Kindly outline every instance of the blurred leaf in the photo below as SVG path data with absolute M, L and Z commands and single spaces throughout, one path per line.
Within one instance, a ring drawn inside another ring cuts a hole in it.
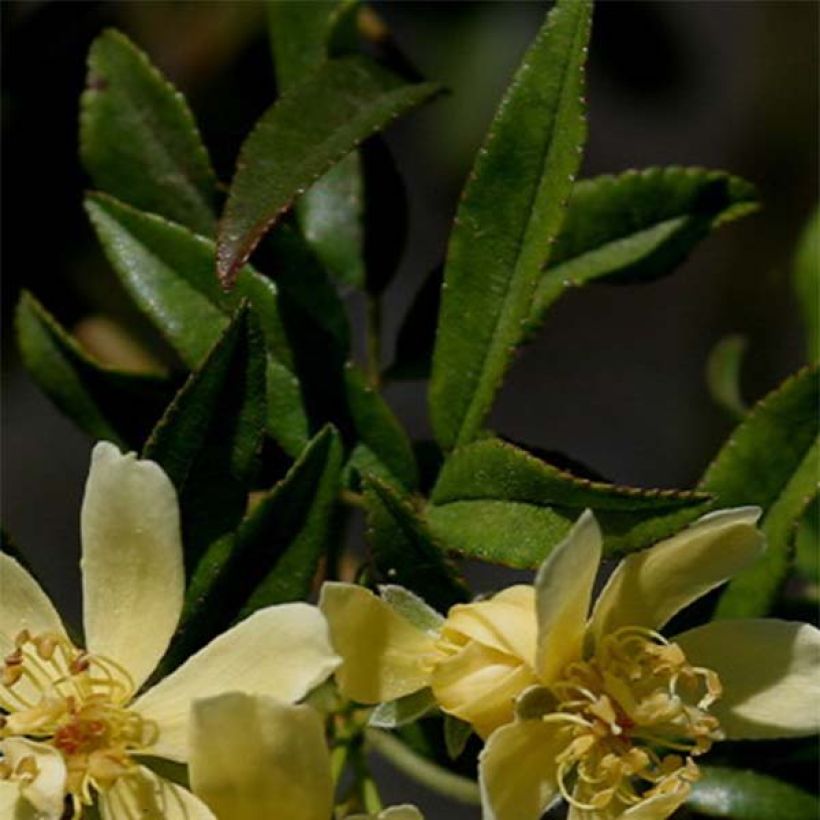
M 690 796 L 687 801 L 687 807 L 707 817 L 731 818 L 737 820 L 814 820 L 820 815 L 820 802 L 817 797 L 790 784 L 758 772 L 711 766 L 700 766 L 701 777 L 694 785 Z
M 712 350 L 707 361 L 706 372 L 707 384 L 713 400 L 733 418 L 737 421 L 741 421 L 749 410 L 742 397 L 740 382 L 742 366 L 748 342 L 745 336 L 737 335 L 729 335 L 720 340 Z
M 807 338 L 808 361 L 816 361 L 820 355 L 820 207 L 813 214 L 804 229 L 799 241 L 794 261 L 793 277 L 795 290 L 801 311 Z
M 240 272 L 235 290 L 228 294 L 221 290 L 214 274 L 214 243 L 158 216 L 138 211 L 108 196 L 93 194 L 86 198 L 86 209 L 108 258 L 128 293 L 167 340 L 189 368 L 196 368 L 224 330 L 242 298 L 247 298 L 259 317 L 267 345 L 267 429 L 289 455 L 297 454 L 308 440 L 308 423 L 297 376 L 294 372 L 293 353 L 280 315 L 276 286 L 269 280 L 247 267 Z
M 383 703 L 376 707 L 371 714 L 368 721 L 369 726 L 382 729 L 392 729 L 415 721 L 436 708 L 436 701 L 430 688 L 426 688 L 393 701 Z
M 449 561 L 434 541 L 426 525 L 408 499 L 400 496 L 393 488 L 373 477 L 366 477 L 364 492 L 367 515 L 367 539 L 370 549 L 370 557 L 379 577 L 389 584 L 398 584 L 417 594 L 438 612 L 446 613 L 451 605 L 468 600 L 470 595 Z
M 407 110 L 430 98 L 438 91 L 438 85 L 427 83 L 409 85 L 365 59 L 352 57 L 328 61 L 307 79 L 288 92 L 262 116 L 242 147 L 220 227 L 217 257 L 219 276 L 225 282 L 232 283 L 238 270 L 271 226 L 301 193 L 363 140 Z
M 429 398 L 432 424 L 437 440 L 444 446 L 469 443 L 478 434 L 530 313 L 533 295 L 554 238 L 558 234 L 580 160 L 586 129 L 583 114 L 584 64 L 590 27 L 591 3 L 586 0 L 560 0 L 548 16 L 501 103 L 462 196 L 449 244 Z
M 89 53 L 87 87 L 81 98 L 80 149 L 82 160 L 96 187 L 138 208 L 160 214 L 184 225 L 201 234 L 213 234 L 216 224 L 214 213 L 217 182 L 192 114 L 183 96 L 167 82 L 144 54 L 119 31 L 107 30 L 95 40 Z
M 68 417 L 93 438 L 112 441 L 122 448 L 139 448 L 173 396 L 172 383 L 167 378 L 126 372 L 107 367 L 93 359 L 56 321 L 30 293 L 23 291 L 17 308 L 16 323 L 18 346 L 25 366 L 38 385 Z
M 817 490 L 818 462 L 818 402 L 820 398 L 817 367 L 807 367 L 789 379 L 754 406 L 721 449 L 701 480 L 700 488 L 716 497 L 714 507 L 730 507 L 750 504 L 761 506 L 764 512 L 762 527 L 767 537 L 768 549 L 758 561 L 731 581 L 723 595 L 717 610 L 717 617 L 756 617 L 767 613 L 788 571 L 795 525 Z
M 562 229 L 535 293 L 529 325 L 531 330 L 541 323 L 548 308 L 567 289 L 595 281 L 611 283 L 651 280 L 667 274 L 683 261 L 696 244 L 718 226 L 754 211 L 759 207 L 754 185 L 722 172 L 696 168 L 668 167 L 626 172 L 617 176 L 607 175 L 581 181 L 574 187 Z
M 445 714 L 443 719 L 444 727 L 444 734 L 446 750 L 450 758 L 454 760 L 461 756 L 473 732 L 472 726 L 470 724 L 460 720 L 449 714 Z
M 144 457 L 157 462 L 172 480 L 179 494 L 186 568 L 189 577 L 194 574 L 201 558 L 212 543 L 232 532 L 244 514 L 250 486 L 255 472 L 264 429 L 265 407 L 265 357 L 263 336 L 249 309 L 243 305 L 199 369 L 191 375 L 155 428 L 143 451 Z
M 703 513 L 709 504 L 709 496 L 692 492 L 668 490 L 644 490 L 582 479 L 558 469 L 511 445 L 495 439 L 487 439 L 456 449 L 445 463 L 424 515 L 434 536 L 443 547 L 474 558 L 520 568 L 536 568 L 563 537 L 584 509 L 592 508 L 603 531 L 605 554 L 614 556 L 645 547 L 672 534 Z

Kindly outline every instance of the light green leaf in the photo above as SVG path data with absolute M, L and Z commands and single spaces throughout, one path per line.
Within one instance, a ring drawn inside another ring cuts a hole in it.
M 262 237 L 298 196 L 367 137 L 407 110 L 430 98 L 438 91 L 438 85 L 427 83 L 408 85 L 368 60 L 352 57 L 328 61 L 307 79 L 284 94 L 260 119 L 242 148 L 220 227 L 217 257 L 220 279 L 230 283 Z
M 804 229 L 800 239 L 794 261 L 793 275 L 794 287 L 802 314 L 807 339 L 808 361 L 816 361 L 820 356 L 820 207 L 813 214 Z
M 478 435 L 530 312 L 534 293 L 552 243 L 559 231 L 580 159 L 586 130 L 583 115 L 584 66 L 590 27 L 591 3 L 586 0 L 559 0 L 535 39 L 500 106 L 464 191 L 449 244 L 429 398 L 432 424 L 437 440 L 445 447 L 468 443 Z
M 430 688 L 426 688 L 393 701 L 383 703 L 376 707 L 370 715 L 368 725 L 375 728 L 384 729 L 392 729 L 418 720 L 436 708 L 436 701 Z
M 431 632 L 439 632 L 445 618 L 414 593 L 401 586 L 389 584 L 379 586 L 379 595 L 393 610 L 419 628 Z
M 720 340 L 712 350 L 707 361 L 706 372 L 707 383 L 713 400 L 731 416 L 738 421 L 743 419 L 749 409 L 743 400 L 740 384 L 741 370 L 748 342 L 745 336 L 738 335 L 729 335 Z
M 443 719 L 445 744 L 446 750 L 450 758 L 454 760 L 460 757 L 473 733 L 472 725 L 460 720 L 449 714 L 445 714 Z
M 165 80 L 144 54 L 120 32 L 107 30 L 95 40 L 89 53 L 87 87 L 81 99 L 80 148 L 82 160 L 96 187 L 138 208 L 160 214 L 201 234 L 212 235 L 216 224 L 213 212 L 216 199 L 216 179 L 190 110 L 182 95 Z

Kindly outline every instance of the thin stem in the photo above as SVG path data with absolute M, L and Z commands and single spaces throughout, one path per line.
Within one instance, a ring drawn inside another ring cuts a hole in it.
M 382 322 L 381 311 L 381 300 L 378 296 L 368 295 L 366 306 L 366 352 L 368 381 L 374 389 L 379 389 L 381 382 L 381 326 Z

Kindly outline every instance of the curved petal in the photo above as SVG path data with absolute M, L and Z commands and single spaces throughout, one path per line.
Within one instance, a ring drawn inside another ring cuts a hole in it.
M 677 809 L 683 805 L 691 792 L 689 784 L 678 782 L 673 790 L 652 795 L 635 804 L 629 805 L 615 798 L 604 808 L 598 810 L 594 814 L 571 805 L 567 815 L 567 820 L 664 820 L 672 816 Z M 592 795 L 586 793 L 576 785 L 573 797 L 581 803 L 589 803 Z
M 587 509 L 580 517 L 564 540 L 556 546 L 540 568 L 535 581 L 538 634 L 536 667 L 542 683 L 548 684 L 555 680 L 567 665 L 581 657 L 584 635 L 592 591 L 602 554 L 602 535 L 593 514 Z
M 21 738 L 11 738 L 0 742 L 0 748 L 4 761 L 13 771 L 29 760 L 33 763 L 36 773 L 32 781 L 19 783 L 18 788 L 24 802 L 30 804 L 36 811 L 36 815 L 44 820 L 59 820 L 63 816 L 66 787 L 67 771 L 62 755 L 53 747 Z
M 156 463 L 136 459 L 134 452 L 123 456 L 111 443 L 101 442 L 94 447 L 81 514 L 82 562 L 85 637 L 88 650 L 112 658 L 128 670 L 137 689 L 153 670 L 167 648 L 181 613 L 185 582 L 177 496 L 171 481 Z
M 424 820 L 422 814 L 417 807 L 409 804 L 401 804 L 403 805 L 392 806 L 385 809 L 377 815 L 377 820 Z
M 769 619 L 716 621 L 688 631 L 674 638 L 686 654 L 690 662 L 716 671 L 723 686 L 722 696 L 710 710 L 720 719 L 721 727 L 730 739 L 757 739 L 817 734 L 820 727 L 820 632 L 811 625 Z
M 327 820 L 332 814 L 334 789 L 323 723 L 318 714 L 309 706 L 291 706 L 267 697 L 231 693 L 195 702 L 192 712 L 189 769 L 191 786 L 196 795 L 207 803 L 217 817 L 233 820 L 256 820 L 275 817 L 279 820 Z
M 119 778 L 111 788 L 100 793 L 99 804 L 103 820 L 123 820 L 123 818 L 140 818 L 140 820 L 217 820 L 214 814 L 199 800 L 185 789 L 172 782 L 160 777 L 146 767 L 137 767 L 129 775 Z
M 63 637 L 66 633 L 59 615 L 48 597 L 36 581 L 18 561 L 4 553 L 0 553 L 0 638 L 5 645 L 13 644 L 16 636 L 23 630 L 28 630 L 32 635 L 49 631 Z
M 594 609 L 590 626 L 594 641 L 622 626 L 642 626 L 658 630 L 678 611 L 727 580 L 758 557 L 765 546 L 763 536 L 755 526 L 760 514 L 759 507 L 746 507 L 710 513 L 673 537 L 660 542 L 649 549 L 628 555 L 615 570 L 601 594 Z
M 318 608 L 305 603 L 293 603 L 274 606 L 260 610 L 207 645 L 171 674 L 135 701 L 133 709 L 156 723 L 159 729 L 159 739 L 149 753 L 183 762 L 187 760 L 189 715 L 192 701 L 234 691 L 273 696 L 284 702 L 296 702 L 329 676 L 341 661 L 330 646 L 327 624 Z
M 330 582 L 323 584 L 319 604 L 328 621 L 333 645 L 343 658 L 342 663 L 336 673 L 337 684 L 345 696 L 360 703 L 371 704 L 393 700 L 428 686 L 430 681 L 430 659 L 436 656 L 435 638 L 400 615 L 381 599 L 365 588 L 350 584 Z
M 556 775 L 557 767 L 556 758 L 571 739 L 565 723 L 548 720 L 519 721 L 505 726 L 492 733 L 479 757 L 479 776 L 484 820 L 538 820 L 559 793 Z

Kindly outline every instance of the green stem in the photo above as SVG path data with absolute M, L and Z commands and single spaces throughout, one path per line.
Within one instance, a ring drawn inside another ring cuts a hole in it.
M 374 389 L 379 389 L 381 382 L 381 301 L 379 297 L 368 294 L 366 308 L 366 352 L 368 381 Z

